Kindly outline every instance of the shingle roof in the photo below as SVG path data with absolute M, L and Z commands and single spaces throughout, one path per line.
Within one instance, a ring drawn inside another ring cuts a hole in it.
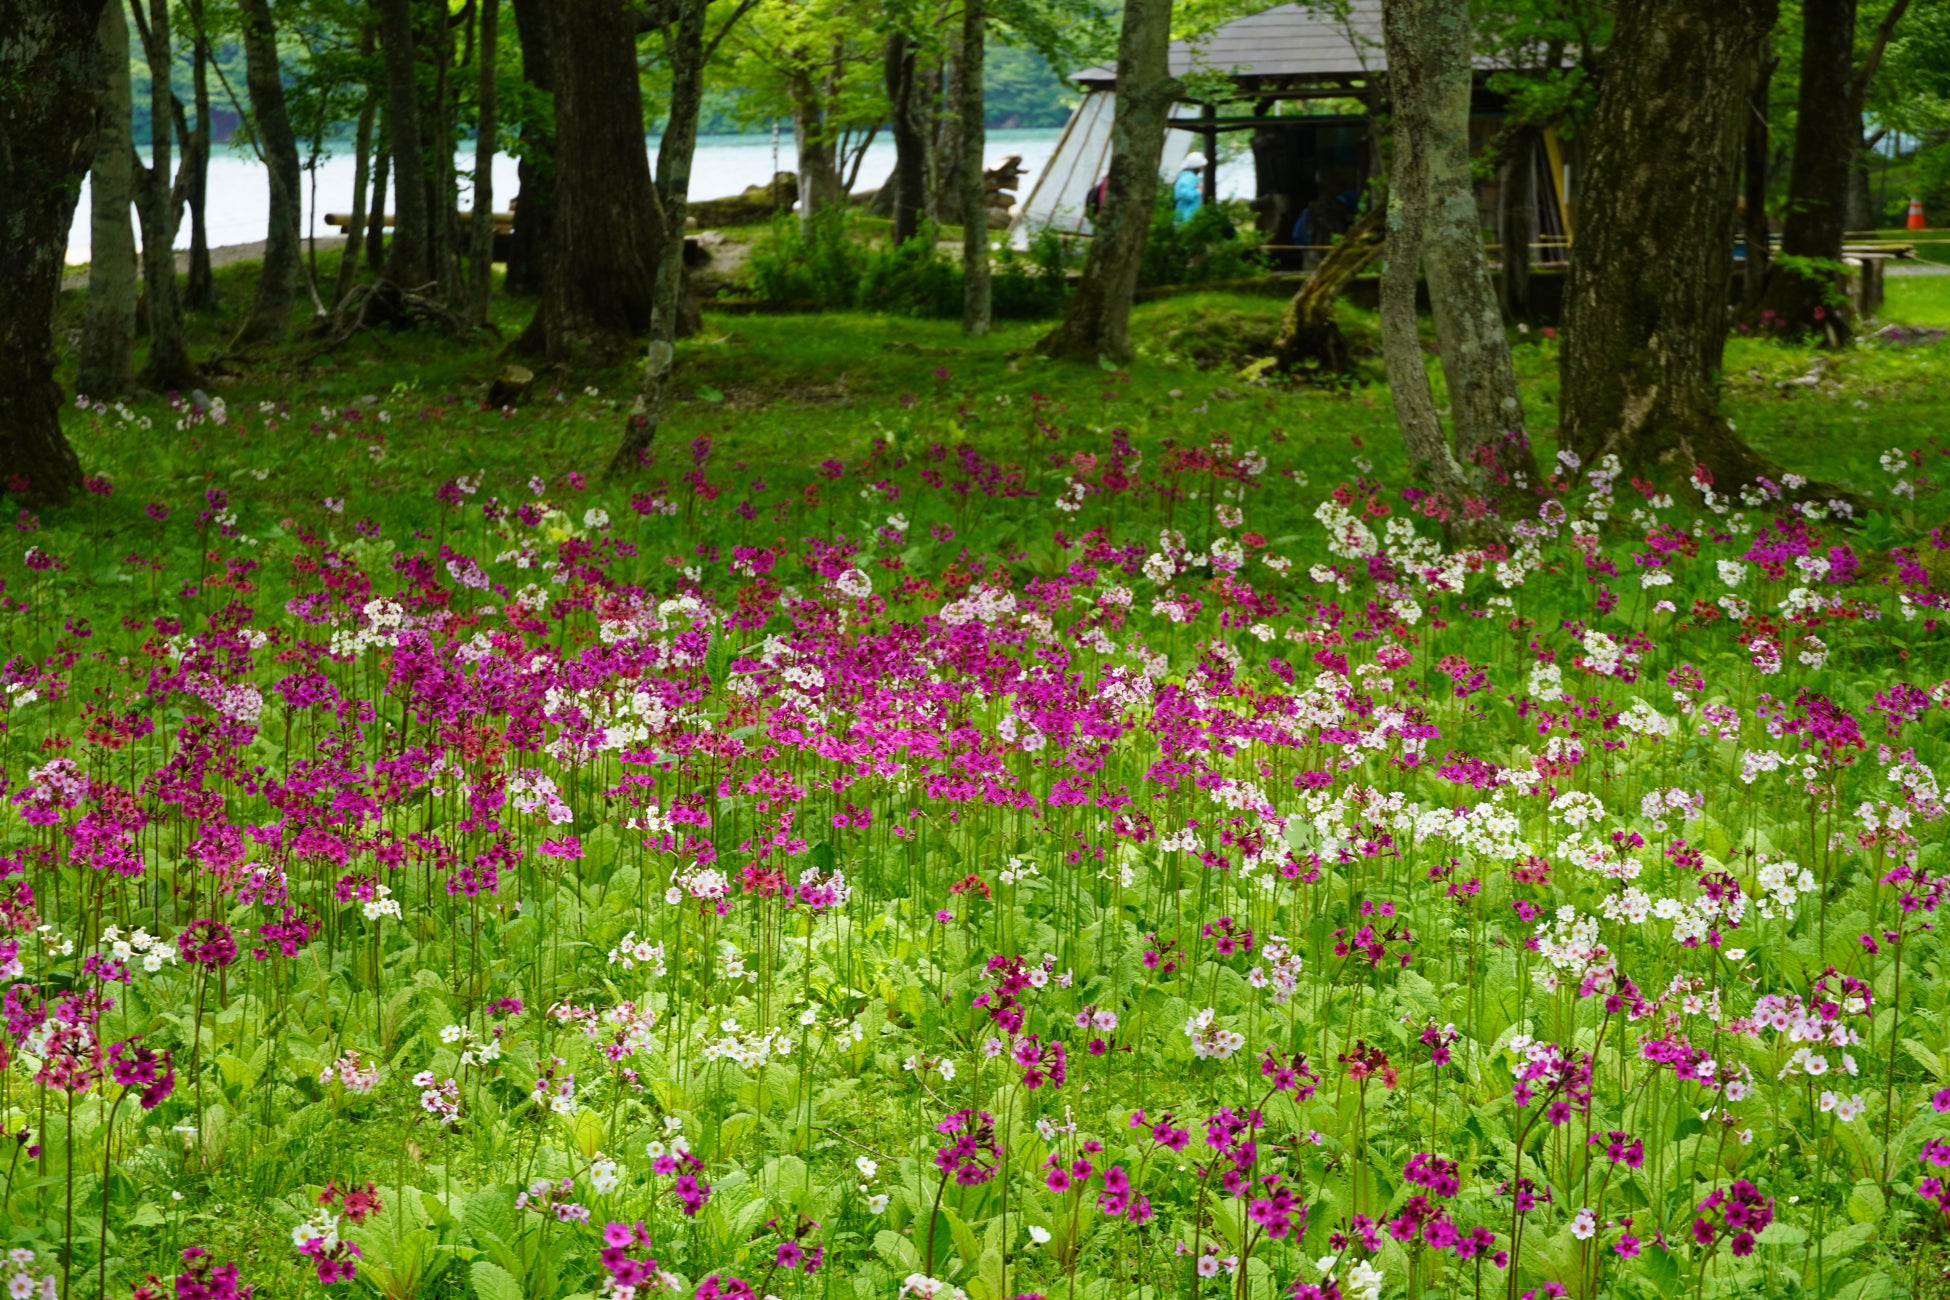
M 1368 77 L 1385 71 L 1380 0 L 1350 0 L 1343 6 L 1288 3 L 1231 22 L 1194 41 L 1172 41 L 1169 52 L 1169 73 L 1180 77 L 1192 71 L 1217 71 L 1257 80 L 1331 80 Z M 1115 64 L 1104 64 L 1077 72 L 1071 80 L 1088 85 L 1114 84 Z

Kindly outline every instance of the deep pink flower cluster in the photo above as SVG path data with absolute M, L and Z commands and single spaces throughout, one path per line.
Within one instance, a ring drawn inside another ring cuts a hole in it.
M 986 1183 L 995 1176 L 1000 1160 L 992 1115 L 988 1112 L 965 1109 L 953 1113 L 935 1126 L 937 1131 L 950 1137 L 951 1141 L 937 1149 L 934 1162 L 944 1177 L 962 1186 L 972 1186 Z
M 1723 1239 L 1734 1256 L 1746 1256 L 1753 1252 L 1756 1237 L 1773 1220 L 1773 1200 L 1765 1196 L 1748 1180 L 1738 1179 L 1728 1188 L 1715 1191 L 1697 1205 L 1698 1214 L 1692 1226 L 1692 1237 L 1701 1247 L 1714 1247 Z

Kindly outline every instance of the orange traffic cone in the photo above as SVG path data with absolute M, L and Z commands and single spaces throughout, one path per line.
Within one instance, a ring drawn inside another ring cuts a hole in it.
M 1913 197 L 1909 204 L 1906 227 L 1911 230 L 1922 230 L 1926 228 L 1924 212 L 1920 198 Z

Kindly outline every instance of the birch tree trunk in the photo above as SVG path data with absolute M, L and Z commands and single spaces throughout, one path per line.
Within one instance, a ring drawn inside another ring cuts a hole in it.
M 132 383 L 139 273 L 132 219 L 134 150 L 132 134 L 132 97 L 127 16 L 118 1 L 100 6 L 99 38 L 101 49 L 98 129 L 92 166 L 90 226 L 91 251 L 87 307 L 79 355 L 77 393 L 99 400 L 127 393 Z

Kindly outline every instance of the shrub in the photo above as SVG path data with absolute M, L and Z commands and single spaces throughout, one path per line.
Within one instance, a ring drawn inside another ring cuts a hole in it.
M 1244 278 L 1263 273 L 1264 263 L 1259 250 L 1265 236 L 1251 228 L 1247 205 L 1232 199 L 1204 205 L 1182 225 L 1175 222 L 1171 194 L 1161 188 L 1154 204 L 1152 220 L 1140 272 L 1140 285 L 1151 286 L 1205 283 Z
M 844 207 L 830 207 L 816 214 L 805 224 L 790 213 L 775 217 L 770 235 L 753 248 L 746 265 L 753 294 L 765 302 L 809 309 L 842 309 L 855 305 L 866 268 L 868 250 L 849 235 L 849 214 Z

